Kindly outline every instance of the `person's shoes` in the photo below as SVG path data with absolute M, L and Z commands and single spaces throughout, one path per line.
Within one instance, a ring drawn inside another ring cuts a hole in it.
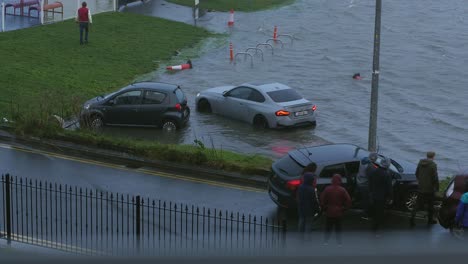
M 362 216 L 361 219 L 366 220 L 366 221 L 370 220 L 369 216 Z

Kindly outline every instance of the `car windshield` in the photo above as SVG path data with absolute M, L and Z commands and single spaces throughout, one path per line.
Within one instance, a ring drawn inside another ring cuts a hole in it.
M 284 90 L 279 90 L 275 91 L 267 92 L 268 96 L 275 102 L 279 103 L 293 101 L 299 100 L 303 98 L 301 95 L 294 90 L 292 89 L 282 89 Z
M 185 95 L 184 94 L 181 89 L 177 88 L 174 92 L 175 93 L 179 103 L 182 103 L 186 101 Z
M 293 159 L 288 155 L 287 155 L 277 161 L 275 167 L 283 174 L 289 177 L 295 177 L 300 176 L 304 168 L 303 166 L 302 166 Z

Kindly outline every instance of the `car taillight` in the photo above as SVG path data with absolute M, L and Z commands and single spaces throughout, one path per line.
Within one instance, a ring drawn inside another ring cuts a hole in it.
M 274 113 L 276 114 L 274 115 L 279 116 L 289 116 L 290 114 L 290 112 L 289 111 L 281 110 L 280 110 Z
M 312 107 L 312 111 L 316 111 L 317 107 L 318 106 L 314 105 Z
M 182 108 L 181 103 L 180 105 L 179 103 L 175 105 L 175 107 L 177 111 L 181 111 Z
M 295 180 L 293 180 L 287 181 L 286 185 L 287 189 L 294 191 L 298 188 L 301 183 L 301 180 L 299 179 Z

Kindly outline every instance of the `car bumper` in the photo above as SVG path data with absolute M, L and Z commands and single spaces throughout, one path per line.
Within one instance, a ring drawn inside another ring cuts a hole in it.
M 296 208 L 297 206 L 297 202 L 295 198 L 290 194 L 280 190 L 269 181 L 268 182 L 268 193 L 273 202 L 275 202 L 279 207 L 286 208 Z
M 295 118 L 287 116 L 279 117 L 277 117 L 276 122 L 276 127 L 292 127 L 311 126 L 315 126 L 316 124 L 316 120 L 315 115 L 310 115 L 310 116 L 299 118 Z

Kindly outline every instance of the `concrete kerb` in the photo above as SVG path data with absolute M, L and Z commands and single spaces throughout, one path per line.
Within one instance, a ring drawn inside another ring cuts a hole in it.
M 219 181 L 237 184 L 248 187 L 252 187 L 266 190 L 267 184 L 267 177 L 260 175 L 244 175 L 239 173 L 229 172 L 207 168 L 203 168 L 177 163 L 155 160 L 150 160 L 129 154 L 122 151 L 108 150 L 81 145 L 64 141 L 43 139 L 32 137 L 25 137 L 13 135 L 7 132 L 0 130 L 0 142 L 6 143 L 18 147 L 25 146 L 36 149 L 49 152 L 83 158 L 120 165 L 123 165 L 129 168 L 140 168 L 144 167 L 156 169 L 163 172 L 170 173 L 174 173 L 201 179 Z

